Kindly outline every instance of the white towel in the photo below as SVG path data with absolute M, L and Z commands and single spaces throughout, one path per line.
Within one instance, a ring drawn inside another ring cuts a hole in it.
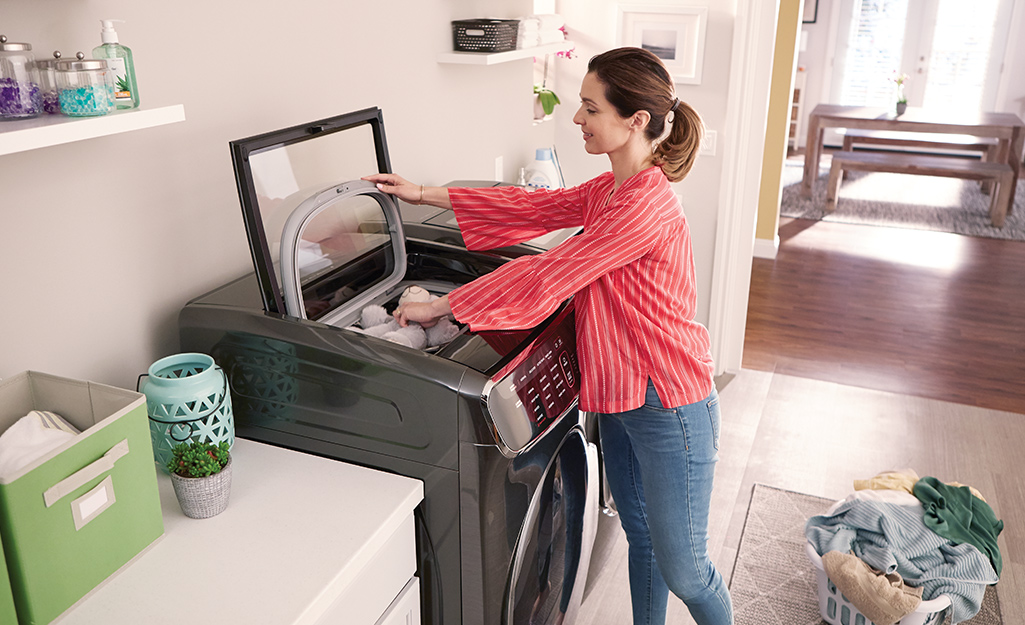
M 73 434 L 77 434 L 81 432 L 59 415 L 56 413 L 48 411 L 33 410 L 28 413 L 28 417 L 38 418 L 41 424 L 44 428 L 61 430 Z
M 0 475 L 10 475 L 29 465 L 75 437 L 75 429 L 57 415 L 40 411 L 33 411 L 17 421 L 0 436 Z
M 517 37 L 517 49 L 526 49 L 536 47 L 540 44 L 540 37 L 536 34 L 527 36 L 525 35 Z
M 540 21 L 535 17 L 528 17 L 526 18 L 521 18 L 519 22 L 518 29 L 518 33 L 537 33 L 540 29 Z
M 563 16 L 556 14 L 544 14 L 532 16 L 539 20 L 541 31 L 557 30 L 562 28 L 565 24 L 565 19 Z
M 565 40 L 565 34 L 561 31 L 558 30 L 554 31 L 542 31 L 539 38 L 540 45 L 544 45 L 546 44 L 560 42 Z

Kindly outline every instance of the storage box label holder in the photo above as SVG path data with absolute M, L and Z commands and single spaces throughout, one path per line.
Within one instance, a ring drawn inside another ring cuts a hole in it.
M 112 471 L 116 462 L 129 453 L 128 439 L 123 439 L 95 461 L 54 485 L 43 493 L 45 507 L 50 508 L 67 495 L 75 491 L 104 473 Z M 116 500 L 114 495 L 112 477 L 108 476 L 100 484 L 71 503 L 76 530 L 79 530 L 113 504 Z

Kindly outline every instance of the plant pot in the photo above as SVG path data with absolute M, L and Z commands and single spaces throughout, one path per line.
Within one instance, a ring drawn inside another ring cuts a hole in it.
M 907 107 L 907 102 L 898 102 L 896 105 L 896 112 L 897 116 L 903 115 L 906 111 Z
M 232 470 L 232 459 L 229 455 L 228 462 L 219 473 L 205 477 L 197 478 L 184 477 L 174 473 L 171 474 L 172 484 L 177 498 L 182 510 L 187 517 L 199 519 L 212 517 L 224 511 L 227 507 L 230 493 Z
M 546 117 L 539 95 L 534 94 L 534 105 L 533 109 L 534 113 L 534 121 L 543 121 Z

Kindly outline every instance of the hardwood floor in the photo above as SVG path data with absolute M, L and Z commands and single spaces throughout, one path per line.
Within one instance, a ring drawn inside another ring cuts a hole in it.
M 780 247 L 775 260 L 754 259 L 743 367 L 1025 414 L 1025 260 L 1025 243 L 904 229 L 782 219 L 780 229 Z

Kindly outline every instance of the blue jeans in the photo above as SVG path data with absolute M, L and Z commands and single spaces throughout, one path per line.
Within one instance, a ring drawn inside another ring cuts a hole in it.
M 663 407 L 650 380 L 644 406 L 628 412 L 599 415 L 599 426 L 606 473 L 629 545 L 629 575 L 634 625 L 661 625 L 665 623 L 669 589 L 684 601 L 697 625 L 729 625 L 733 623 L 731 598 L 723 579 L 710 560 L 707 551 L 709 508 L 719 439 L 720 419 L 718 396 L 715 390 L 703 401 L 671 409 Z

